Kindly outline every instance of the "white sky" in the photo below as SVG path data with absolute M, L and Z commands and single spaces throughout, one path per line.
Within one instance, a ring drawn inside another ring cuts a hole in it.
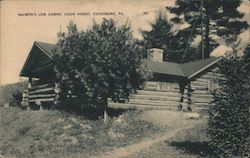
M 112 0 L 93 0 L 71 1 L 62 0 L 58 1 L 54 0 L 54 1 L 45 0 L 35 1 L 28 0 L 24 1 L 0 1 L 1 17 L 1 31 L 0 38 L 1 42 L 0 49 L 0 84 L 12 83 L 19 81 L 19 73 L 23 65 L 34 42 L 35 41 L 40 41 L 52 43 L 56 43 L 57 39 L 56 35 L 60 28 L 64 31 L 70 20 L 73 20 L 80 28 L 85 29 L 91 26 L 94 17 L 98 22 L 104 17 L 108 18 L 110 17 L 115 19 L 118 23 L 123 24 L 128 18 L 131 22 L 131 26 L 134 32 L 134 36 L 137 38 L 141 38 L 139 30 L 142 29 L 150 30 L 150 23 L 154 21 L 155 16 L 158 11 L 166 6 L 174 5 L 175 0 Z M 67 12 L 90 12 L 91 15 L 94 12 L 115 12 L 117 16 L 63 16 Z M 54 13 L 52 12 L 62 13 L 62 16 L 18 16 L 18 13 Z M 246 1 L 239 9 L 249 14 L 250 2 Z M 120 11 L 125 15 L 117 15 Z M 247 34 L 248 38 L 247 39 L 249 42 L 249 34 Z M 148 12 L 148 14 L 143 14 L 144 12 Z

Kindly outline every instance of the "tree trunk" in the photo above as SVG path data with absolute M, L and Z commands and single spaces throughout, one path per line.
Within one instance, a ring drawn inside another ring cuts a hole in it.
M 210 22 L 208 14 L 206 12 L 205 28 L 206 32 L 205 30 L 205 47 L 204 54 L 204 58 L 209 58 L 210 50 L 210 46 L 209 31 L 210 33 L 209 24 L 209 20 Z

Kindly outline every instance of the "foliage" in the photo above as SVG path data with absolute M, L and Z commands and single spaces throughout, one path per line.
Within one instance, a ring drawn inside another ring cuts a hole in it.
M 180 30 L 178 35 L 173 32 L 173 25 L 169 20 L 168 22 L 167 16 L 163 12 L 159 12 L 158 16 L 155 21 L 155 22 L 151 24 L 152 30 L 148 31 L 142 31 L 142 34 L 144 38 L 144 45 L 147 49 L 154 48 L 159 48 L 164 50 L 164 61 L 168 61 L 175 62 L 179 63 L 182 59 L 185 50 L 186 42 L 183 42 L 183 38 L 187 39 L 185 32 Z M 190 61 L 197 60 L 199 57 L 195 50 L 194 49 L 193 47 L 189 49 L 188 48 L 187 53 L 184 57 L 183 61 L 186 62 Z
M 246 21 L 240 19 L 245 15 L 239 11 L 238 8 L 241 4 L 241 0 L 203 0 L 203 9 L 201 6 L 202 0 L 196 1 L 198 0 L 176 0 L 175 6 L 166 8 L 171 12 L 177 15 L 170 20 L 176 24 L 188 23 L 190 26 L 183 30 L 185 33 L 190 32 L 193 27 L 197 28 L 194 31 L 192 38 L 193 39 L 199 35 L 201 35 L 201 20 L 204 24 L 205 40 L 204 38 L 205 47 L 204 51 L 205 58 L 209 57 L 210 52 L 217 46 L 218 42 L 213 37 L 221 37 L 224 39 L 231 39 L 236 34 L 240 34 L 240 32 L 249 27 Z M 201 15 L 201 10 L 203 10 L 203 15 L 203 19 Z
M 250 127 L 250 112 L 249 114 L 250 102 L 249 98 L 250 94 L 250 73 L 244 66 L 246 62 L 245 58 L 240 58 L 235 54 L 231 54 L 226 58 L 222 59 L 219 66 L 220 68 L 219 72 L 223 75 L 218 81 L 220 88 L 214 92 L 214 100 L 211 105 L 209 116 L 209 122 L 208 133 L 210 140 L 210 145 L 214 150 L 220 157 L 233 157 L 233 155 L 243 155 L 247 153 L 249 149 L 250 133 L 249 135 Z M 245 54 L 249 53 L 249 48 L 245 50 Z
M 1 85 L 0 88 L 0 103 L 9 103 L 11 107 L 12 106 L 21 106 L 22 96 L 23 91 L 27 88 L 27 82 L 20 82 L 16 83 L 4 85 Z
M 79 31 L 76 25 L 71 21 L 68 27 L 68 32 L 66 33 L 58 32 L 59 39 L 58 44 L 62 50 L 62 54 L 56 54 L 54 58 L 56 77 L 62 90 L 61 97 L 62 99 L 67 98 L 71 98 L 75 95 L 81 102 L 100 103 L 107 104 L 107 98 L 109 97 L 116 102 L 122 98 L 127 99 L 130 93 L 142 86 L 144 80 L 143 76 L 143 72 L 140 67 L 143 53 L 133 38 L 130 27 L 127 23 L 123 25 L 119 26 L 112 20 L 103 19 L 102 23 L 98 25 L 95 21 L 91 28 L 85 31 Z

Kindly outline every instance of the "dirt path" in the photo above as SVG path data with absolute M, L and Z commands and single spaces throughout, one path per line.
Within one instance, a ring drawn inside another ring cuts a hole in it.
M 151 111 L 147 113 L 145 113 L 141 116 L 144 120 L 151 121 L 163 127 L 167 125 L 170 128 L 166 128 L 166 132 L 152 136 L 153 137 L 143 139 L 143 140 L 137 143 L 129 145 L 124 147 L 118 148 L 112 151 L 110 151 L 94 157 L 92 158 L 121 158 L 133 156 L 134 154 L 145 151 L 153 146 L 154 146 L 167 140 L 175 136 L 179 131 L 186 130 L 186 129 L 194 127 L 198 122 L 199 124 L 199 120 L 187 120 L 186 116 L 183 115 L 179 113 L 173 114 L 171 111 L 171 113 L 159 111 Z M 167 118 L 171 118 L 172 119 L 167 119 Z M 171 115 L 173 116 L 168 116 Z

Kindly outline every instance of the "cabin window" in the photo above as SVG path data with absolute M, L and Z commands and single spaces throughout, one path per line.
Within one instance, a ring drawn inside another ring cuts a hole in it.
M 162 91 L 173 91 L 174 89 L 174 84 L 173 83 L 163 82 L 158 82 L 157 86 L 157 90 Z
M 218 88 L 218 84 L 215 80 L 211 79 L 213 80 L 209 80 L 209 90 L 212 91 L 213 91 Z

